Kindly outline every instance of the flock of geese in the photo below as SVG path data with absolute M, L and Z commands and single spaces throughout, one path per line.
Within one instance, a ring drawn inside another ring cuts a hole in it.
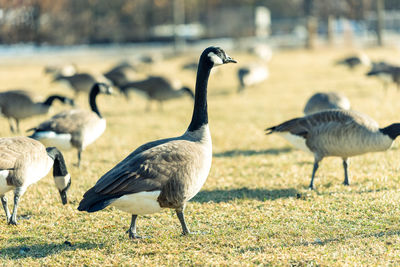
M 211 168 L 212 152 L 212 142 L 208 124 L 207 101 L 207 92 L 208 80 L 212 69 L 217 66 L 237 62 L 219 47 L 208 47 L 202 52 L 197 67 L 197 73 L 194 94 L 191 89 L 180 84 L 172 84 L 165 79 L 153 76 L 141 81 L 126 83 L 125 91 L 131 87 L 147 92 L 149 99 L 154 99 L 161 102 L 168 99 L 168 95 L 152 91 L 156 87 L 155 83 L 160 80 L 176 95 L 186 93 L 194 97 L 194 106 L 192 118 L 187 129 L 181 136 L 153 141 L 140 146 L 100 178 L 84 195 L 78 206 L 78 211 L 95 212 L 110 206 L 132 214 L 131 222 L 128 232 L 130 239 L 140 238 L 136 228 L 138 216 L 158 212 L 164 208 L 174 209 L 181 224 L 183 235 L 190 234 L 184 215 L 185 204 L 198 193 L 205 182 Z M 81 161 L 81 154 L 85 147 L 92 143 L 105 131 L 106 123 L 96 104 L 96 97 L 101 94 L 112 94 L 111 86 L 96 81 L 79 83 L 66 74 L 57 74 L 56 79 L 66 79 L 78 93 L 90 84 L 89 95 L 90 111 L 74 109 L 60 113 L 31 129 L 33 135 L 25 137 L 0 138 L 0 195 L 8 224 L 17 224 L 17 211 L 19 200 L 28 187 L 42 178 L 53 168 L 53 176 L 63 204 L 67 203 L 67 192 L 71 184 L 71 179 L 60 150 L 75 148 L 78 152 L 78 167 Z M 275 133 L 281 135 L 298 148 L 314 155 L 314 164 L 309 187 L 313 190 L 315 175 L 322 159 L 326 157 L 339 157 L 343 159 L 344 175 L 344 184 L 349 185 L 347 158 L 369 152 L 382 151 L 389 149 L 400 132 L 400 123 L 395 123 L 381 129 L 376 122 L 366 115 L 350 109 L 350 102 L 343 94 L 332 93 L 317 93 L 309 99 L 304 110 L 305 116 L 292 119 L 266 129 L 266 134 Z M 44 114 L 55 99 L 73 105 L 73 100 L 59 96 L 50 96 L 45 102 L 34 102 L 25 92 L 18 92 L 18 96 L 27 108 L 16 113 L 9 108 L 5 108 L 10 100 L 2 102 L 0 97 L 0 106 L 5 117 L 16 119 L 17 129 L 19 120 L 28 117 L 29 111 L 33 114 Z M 8 209 L 5 193 L 14 190 L 14 208 L 11 214 Z M 110 78 L 113 74 L 122 83 L 124 78 L 115 70 L 108 72 Z M 123 63 L 119 69 L 128 69 L 133 67 Z

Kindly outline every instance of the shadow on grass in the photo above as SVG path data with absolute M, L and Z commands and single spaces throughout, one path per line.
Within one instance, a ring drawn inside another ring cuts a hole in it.
M 359 235 L 347 236 L 336 238 L 331 238 L 323 240 L 319 240 L 311 242 L 303 242 L 291 245 L 289 246 L 300 246 L 321 245 L 325 245 L 330 243 L 339 242 L 345 241 L 354 238 L 361 238 L 365 239 L 373 237 L 392 236 L 400 236 L 400 230 L 396 230 L 398 231 L 381 231 L 377 233 L 361 234 Z
M 223 152 L 213 154 L 214 157 L 230 157 L 245 156 L 264 155 L 277 155 L 281 153 L 287 153 L 292 151 L 292 148 L 288 147 L 284 147 L 286 148 L 276 149 L 256 150 L 231 150 Z
M 52 255 L 60 253 L 64 251 L 72 251 L 80 249 L 83 250 L 88 250 L 96 248 L 101 248 L 102 245 L 87 242 L 79 243 L 74 243 L 72 244 L 67 241 L 63 243 L 39 244 L 13 246 L 0 250 L 0 258 L 18 259 L 25 258 L 43 258 Z
M 224 202 L 228 202 L 237 199 L 254 199 L 262 201 L 269 200 L 273 200 L 283 198 L 295 197 L 299 195 L 297 190 L 292 188 L 286 189 L 275 189 L 271 190 L 259 189 L 255 189 L 241 188 L 239 189 L 215 190 L 207 190 L 199 192 L 193 199 L 192 201 L 200 203 L 205 203 L 211 201 L 217 203 Z

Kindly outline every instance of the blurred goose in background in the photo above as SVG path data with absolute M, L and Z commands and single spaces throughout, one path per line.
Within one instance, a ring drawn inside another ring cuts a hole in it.
M 370 76 L 372 76 L 376 77 L 383 81 L 383 85 L 386 90 L 388 88 L 388 84 L 392 82 L 396 84 L 398 91 L 400 88 L 400 67 L 396 66 L 383 62 L 379 62 L 377 63 L 373 63 L 372 69 L 365 75 L 372 77 Z
M 336 64 L 339 65 L 344 65 L 348 67 L 349 69 L 353 69 L 358 66 L 361 65 L 369 66 L 371 63 L 371 62 L 369 58 L 366 54 L 362 53 L 361 53 L 358 55 L 350 56 L 337 61 Z
M 332 92 L 318 92 L 320 93 L 316 93 L 308 100 L 304 109 L 304 114 L 307 115 L 329 109 L 340 109 L 349 110 L 350 108 L 350 102 L 347 97 L 340 93 Z
M 10 91 L 0 92 L 0 111 L 4 116 L 8 118 L 11 132 L 15 133 L 20 131 L 19 125 L 19 121 L 28 118 L 38 115 L 48 114 L 51 106 L 54 102 L 54 100 L 58 100 L 65 104 L 70 104 L 68 105 L 74 106 L 74 100 L 70 99 L 70 98 L 58 95 L 52 95 L 47 98 L 44 102 L 37 102 L 36 99 L 37 97 L 31 92 L 23 90 L 8 90 Z M 15 127 L 14 124 L 12 120 L 15 120 Z
M 160 76 L 151 76 L 143 80 L 136 81 L 130 82 L 120 87 L 121 92 L 128 98 L 128 90 L 134 90 L 138 92 L 144 93 L 148 99 L 148 102 L 146 110 L 150 110 L 151 100 L 158 101 L 160 105 L 160 109 L 162 109 L 162 103 L 168 100 L 182 97 L 186 94 L 194 98 L 194 94 L 190 88 L 184 86 L 177 80 L 164 77 Z
M 136 232 L 136 216 L 158 212 L 165 208 L 175 209 L 183 230 L 184 235 L 190 234 L 185 221 L 183 212 L 187 202 L 198 193 L 206 180 L 211 166 L 212 152 L 211 136 L 208 125 L 207 100 L 207 85 L 211 69 L 215 66 L 232 62 L 236 62 L 221 49 L 216 47 L 209 47 L 203 51 L 200 57 L 196 84 L 194 109 L 191 122 L 186 132 L 178 137 L 159 140 L 147 143 L 138 148 L 122 161 L 100 178 L 94 186 L 84 194 L 83 198 L 78 207 L 79 211 L 95 212 L 101 210 L 110 205 L 132 214 L 131 226 L 128 231 L 130 238 L 140 238 Z
M 249 48 L 249 52 L 253 54 L 264 61 L 264 62 L 268 62 L 272 59 L 273 53 L 273 52 L 270 46 L 266 44 L 263 44 L 259 43 L 261 44 L 256 44 Z
M 22 196 L 28 187 L 47 175 L 53 166 L 53 174 L 56 186 L 59 191 L 63 205 L 67 204 L 67 191 L 71 184 L 71 179 L 66 167 L 63 156 L 59 150 L 53 147 L 46 148 L 39 142 L 27 137 L 15 137 L 11 138 L 0 138 L 0 197 L 6 216 L 8 224 L 17 225 L 17 212 L 19 201 Z M 14 189 L 14 204 L 12 216 L 8 209 L 7 200 L 5 193 Z
M 92 111 L 77 109 L 62 112 L 45 121 L 35 128 L 29 129 L 35 131 L 30 137 L 42 142 L 46 146 L 54 146 L 62 150 L 68 150 L 72 148 L 76 148 L 78 152 L 78 159 L 77 166 L 80 167 L 81 158 L 81 154 L 84 149 L 102 135 L 106 128 L 106 120 L 101 115 L 96 103 L 96 98 L 100 93 L 107 94 L 112 94 L 112 88 L 105 84 L 101 83 L 95 83 L 92 87 L 89 96 L 89 103 Z
M 116 65 L 102 75 L 106 78 L 111 81 L 114 86 L 118 87 L 122 86 L 132 80 L 136 70 L 134 66 L 128 62 L 124 61 Z
M 58 75 L 67 76 L 71 76 L 77 73 L 77 68 L 75 64 L 67 64 L 65 65 L 49 65 L 44 68 L 44 72 L 47 74 L 53 75 L 55 77 Z
M 313 189 L 313 183 L 316 172 L 319 166 L 319 162 L 325 157 L 333 156 L 342 158 L 344 170 L 344 184 L 349 185 L 347 169 L 347 158 L 370 152 L 384 151 L 389 149 L 398 135 L 400 135 L 400 123 L 392 124 L 384 128 L 379 128 L 378 124 L 372 119 L 364 114 L 353 111 L 337 110 L 328 110 L 309 115 L 304 117 L 292 119 L 276 126 L 272 127 L 266 129 L 267 134 L 278 133 L 299 149 L 312 153 L 314 156 L 314 165 L 310 184 L 308 188 Z
M 238 92 L 242 92 L 246 87 L 252 86 L 260 83 L 264 81 L 269 77 L 269 73 L 268 68 L 263 64 L 257 63 L 253 63 L 239 68 L 237 74 L 237 75 L 239 82 Z
M 75 98 L 80 92 L 84 92 L 89 93 L 94 84 L 97 82 L 96 78 L 90 74 L 86 73 L 76 73 L 76 74 L 69 76 L 65 76 L 61 74 L 59 74 L 55 77 L 53 81 L 64 81 L 68 83 L 71 88 L 75 91 Z

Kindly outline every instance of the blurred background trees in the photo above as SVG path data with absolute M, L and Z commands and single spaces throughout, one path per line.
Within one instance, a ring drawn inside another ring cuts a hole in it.
M 256 7 L 265 6 L 270 10 L 271 18 L 271 34 L 276 35 L 295 32 L 298 25 L 306 25 L 305 21 L 307 16 L 312 16 L 317 22 L 315 31 L 319 34 L 329 34 L 329 19 L 339 20 L 344 18 L 351 23 L 356 32 L 361 24 L 369 30 L 374 30 L 377 26 L 377 2 L 382 0 L 319 0 L 315 1 L 305 0 L 178 0 L 119 0 L 0 0 L 0 43 L 6 44 L 19 43 L 49 44 L 64 45 L 77 44 L 122 43 L 167 40 L 173 40 L 171 33 L 172 26 L 178 21 L 182 21 L 190 26 L 180 29 L 186 39 L 225 37 L 240 37 L 253 36 L 255 32 L 255 25 L 254 20 Z M 386 0 L 383 7 L 387 10 L 400 10 L 400 0 Z M 396 13 L 397 22 L 386 26 L 400 30 L 400 13 Z M 179 17 L 174 10 L 181 10 L 184 16 Z M 346 27 L 337 22 L 335 28 Z M 182 3 L 177 8 L 176 3 Z

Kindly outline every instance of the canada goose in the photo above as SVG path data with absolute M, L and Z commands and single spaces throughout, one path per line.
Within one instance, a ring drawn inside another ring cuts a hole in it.
M 68 64 L 66 65 L 50 65 L 45 67 L 44 71 L 46 74 L 50 74 L 54 76 L 54 77 L 60 74 L 64 76 L 70 76 L 75 74 L 76 72 L 77 74 L 77 69 L 75 65 L 73 64 Z
M 396 84 L 397 85 L 397 89 L 400 89 L 400 67 L 385 63 L 385 62 L 374 63 L 372 69 L 365 75 L 369 76 L 373 76 L 377 77 L 382 80 L 384 84 L 384 88 L 387 89 L 389 83 L 392 82 Z
M 121 62 L 106 72 L 104 73 L 104 77 L 105 77 L 113 83 L 113 85 L 119 87 L 129 82 L 129 76 L 133 76 L 129 74 L 135 71 L 135 70 L 134 66 L 127 62 Z
M 332 109 L 342 109 L 346 110 L 350 109 L 350 102 L 347 97 L 342 94 L 333 92 L 328 92 L 324 93 L 320 92 L 319 93 L 315 93 L 307 102 L 305 107 L 304 110 L 305 115 L 310 115 L 308 114 L 319 112 L 323 110 Z
M 27 137 L 13 137 L 11 138 L 0 138 L 0 196 L 7 219 L 8 224 L 17 225 L 17 210 L 20 198 L 31 184 L 35 183 L 48 174 L 48 173 L 53 166 L 53 174 L 56 186 L 58 188 L 63 205 L 67 204 L 67 191 L 71 184 L 71 179 L 66 167 L 63 156 L 60 151 L 53 147 L 46 148 L 39 142 Z M 7 199 L 5 195 L 9 190 L 14 190 L 14 207 L 11 216 L 7 204 Z
M 384 151 L 390 148 L 394 140 L 400 133 L 400 123 L 396 123 L 383 128 L 379 128 L 378 124 L 372 119 L 366 115 L 354 111 L 338 110 L 328 110 L 302 117 L 293 119 L 273 127 L 266 128 L 267 134 L 278 133 L 298 148 L 313 154 L 315 160 L 310 184 L 308 188 L 313 189 L 313 181 L 320 162 L 324 157 L 332 156 L 341 157 L 343 160 L 344 173 L 345 175 L 344 184 L 349 185 L 347 170 L 347 159 L 350 157 L 370 152 Z
M 0 92 L 0 110 L 3 115 L 8 118 L 11 132 L 19 132 L 19 121 L 23 119 L 38 115 L 47 114 L 54 100 L 59 100 L 63 103 L 73 106 L 75 105 L 73 100 L 67 97 L 62 96 L 58 95 L 52 95 L 47 98 L 44 102 L 36 102 L 34 94 L 28 91 L 22 90 L 9 90 L 11 91 Z M 12 119 L 16 120 L 15 121 L 15 128 L 13 125 Z
M 208 125 L 207 102 L 207 88 L 208 80 L 212 67 L 236 61 L 229 57 L 220 47 L 209 47 L 203 51 L 200 57 L 196 84 L 194 110 L 191 122 L 187 130 L 182 136 L 149 142 L 139 147 L 122 161 L 100 178 L 94 186 L 84 194 L 83 198 L 79 205 L 78 211 L 96 212 L 110 205 L 132 214 L 132 220 L 128 232 L 130 238 L 141 238 L 136 233 L 136 220 L 138 215 L 147 214 L 158 212 L 163 208 L 171 208 L 175 209 L 185 235 L 190 233 L 186 225 L 183 212 L 187 201 L 196 195 L 206 180 L 211 166 L 212 150 L 211 138 Z
M 239 68 L 237 74 L 239 81 L 238 93 L 243 91 L 245 87 L 255 85 L 262 82 L 268 78 L 269 74 L 267 67 L 263 65 L 259 64 L 250 64 Z
M 101 83 L 95 83 L 92 87 L 89 96 L 89 102 L 91 109 L 91 111 L 75 109 L 62 112 L 45 121 L 35 128 L 29 129 L 35 131 L 30 137 L 35 139 L 47 146 L 54 146 L 62 150 L 67 150 L 73 147 L 78 150 L 78 161 L 77 165 L 80 166 L 82 151 L 90 144 L 100 137 L 105 130 L 106 126 L 106 121 L 101 115 L 96 103 L 96 98 L 99 93 L 111 94 L 112 88 L 105 84 Z
M 182 86 L 180 81 L 174 80 L 159 76 L 151 76 L 143 80 L 130 82 L 120 87 L 121 92 L 128 98 L 128 90 L 132 89 L 145 94 L 149 100 L 146 109 L 149 110 L 150 108 L 150 101 L 153 100 L 158 101 L 160 105 L 160 109 L 162 106 L 162 102 L 168 100 L 181 97 L 185 94 L 187 94 L 194 98 L 194 94 L 190 88 Z
M 344 58 L 336 62 L 337 65 L 346 65 L 349 69 L 353 69 L 357 66 L 360 65 L 364 65 L 369 66 L 370 64 L 370 60 L 368 56 L 366 54 L 362 53 L 361 54 Z
M 87 73 L 79 73 L 69 76 L 65 76 L 61 74 L 57 75 L 54 79 L 53 81 L 66 81 L 75 92 L 75 96 L 77 96 L 79 92 L 90 92 L 90 91 L 92 87 L 97 81 L 95 77 Z

